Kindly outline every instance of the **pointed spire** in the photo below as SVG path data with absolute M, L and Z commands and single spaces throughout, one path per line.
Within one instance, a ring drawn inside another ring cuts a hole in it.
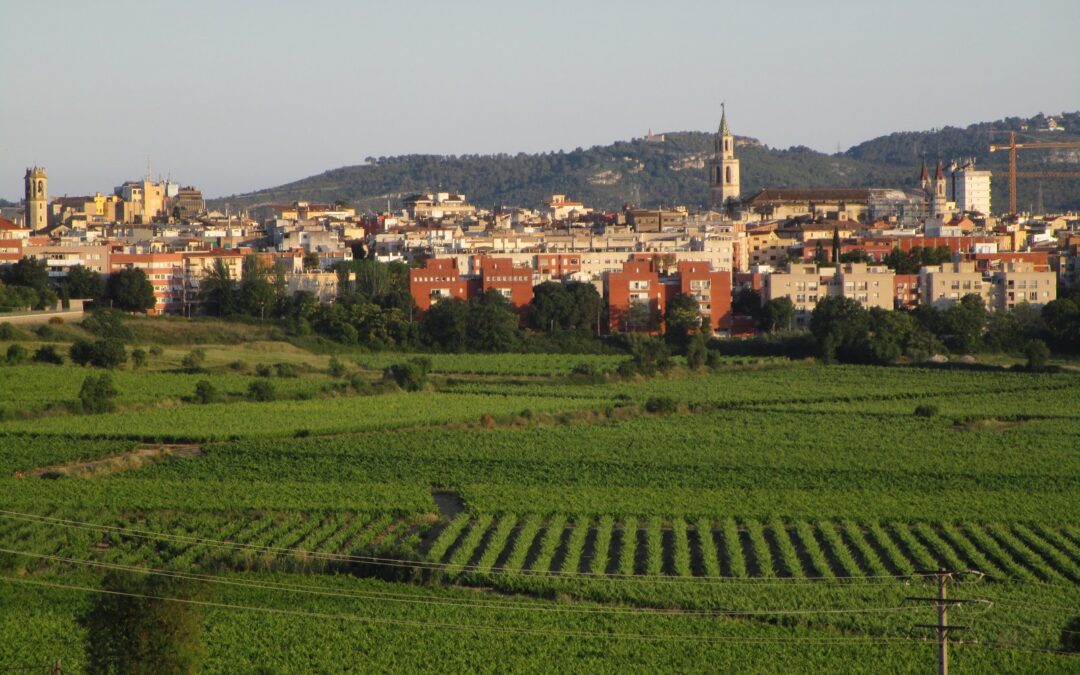
M 731 135 L 726 118 L 725 104 L 722 102 L 721 106 L 722 108 L 722 114 L 719 131 L 719 135 Z
M 936 170 L 935 175 L 935 180 L 941 180 L 944 178 L 943 173 L 943 168 L 941 160 L 939 159 Z
M 920 181 L 924 183 L 929 180 L 928 170 L 926 165 L 925 158 L 923 158 L 921 170 Z

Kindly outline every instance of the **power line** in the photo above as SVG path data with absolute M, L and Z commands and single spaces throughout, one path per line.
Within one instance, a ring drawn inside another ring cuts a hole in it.
M 860 637 L 764 637 L 679 635 L 623 633 L 606 633 L 590 631 L 562 631 L 502 626 L 462 624 L 443 622 L 430 622 L 349 614 L 337 614 L 251 605 L 246 605 L 127 592 L 5 576 L 0 577 L 5 582 L 59 589 L 165 601 L 199 606 L 314 618 L 353 621 L 409 627 L 483 631 L 507 634 L 524 634 L 557 637 L 571 637 L 632 640 L 713 643 L 753 643 L 772 644 L 787 643 L 810 644 L 848 644 L 927 643 L 914 638 L 889 636 L 864 638 Z
M 337 562 L 345 562 L 434 571 L 473 572 L 498 575 L 598 581 L 628 581 L 653 583 L 705 585 L 711 583 L 742 583 L 752 585 L 784 585 L 817 584 L 834 581 L 846 584 L 878 584 L 891 581 L 920 579 L 934 576 L 928 573 L 834 576 L 774 577 L 741 577 L 719 576 L 677 577 L 664 575 L 622 574 L 585 575 L 572 573 L 517 569 L 498 567 L 483 568 L 478 565 L 444 563 L 428 561 L 333 553 L 226 541 L 200 537 L 155 532 L 133 528 L 106 525 L 4 510 L 0 510 L 0 517 L 46 524 L 53 524 L 77 529 L 106 531 L 134 538 L 167 540 L 222 548 L 251 550 L 306 557 Z
M 695 610 L 624 607 L 546 607 L 536 603 L 472 601 L 467 599 L 449 600 L 433 595 L 331 590 L 311 585 L 239 580 L 221 576 L 77 559 L 5 548 L 0 548 L 0 552 L 85 566 L 147 574 L 235 586 L 336 597 L 381 600 L 406 603 L 506 610 L 575 613 L 649 614 L 667 616 L 710 616 L 714 617 L 891 613 L 913 611 L 915 607 L 852 608 L 749 610 Z

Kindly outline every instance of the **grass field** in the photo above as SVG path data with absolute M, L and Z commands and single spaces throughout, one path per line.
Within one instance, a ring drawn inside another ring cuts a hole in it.
M 12 411 L 0 426 L 0 669 L 46 672 L 57 657 L 71 673 L 86 667 L 80 614 L 93 602 L 105 571 L 185 575 L 201 589 L 208 672 L 412 671 L 426 669 L 483 671 L 926 672 L 937 663 L 930 631 L 914 627 L 937 619 L 932 605 L 905 600 L 937 592 L 926 570 L 952 569 L 953 621 L 970 627 L 952 647 L 955 672 L 1076 672 L 1080 660 L 1062 651 L 1062 633 L 1080 612 L 1080 376 L 828 365 L 728 358 L 715 372 L 678 369 L 655 379 L 605 380 L 569 376 L 579 362 L 610 372 L 620 363 L 616 356 L 434 355 L 432 383 L 420 393 L 377 389 L 359 395 L 328 374 L 329 357 L 277 341 L 258 326 L 200 328 L 164 321 L 165 350 L 142 371 L 117 371 L 118 411 L 102 415 L 74 415 L 63 409 L 91 369 L 34 365 L 0 368 L 0 406 Z M 296 365 L 297 377 L 272 377 L 283 399 L 262 404 L 242 400 L 256 364 Z M 372 382 L 403 354 L 338 354 L 348 371 Z M 205 406 L 186 402 L 198 379 L 209 379 L 234 399 Z M 198 344 L 206 351 L 206 374 L 175 373 L 183 356 Z M 653 396 L 675 399 L 675 414 L 648 414 L 644 404 Z M 160 441 L 194 441 L 194 452 L 155 454 Z M 134 322 L 146 340 L 153 323 Z

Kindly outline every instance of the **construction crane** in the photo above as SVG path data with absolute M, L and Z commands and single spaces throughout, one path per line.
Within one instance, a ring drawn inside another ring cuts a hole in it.
M 1009 204 L 1010 214 L 1015 215 L 1017 211 L 1016 192 L 1016 181 L 1017 177 L 1026 178 L 1080 178 L 1080 171 L 1024 172 L 1017 172 L 1016 150 L 1027 149 L 1080 149 L 1080 142 L 1038 142 L 1016 143 L 1016 132 L 1010 132 L 1010 139 L 1008 144 L 990 144 L 989 151 L 1009 150 Z

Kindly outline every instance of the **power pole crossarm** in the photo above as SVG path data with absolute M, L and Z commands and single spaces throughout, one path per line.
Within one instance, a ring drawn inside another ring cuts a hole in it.
M 905 600 L 920 602 L 930 602 L 935 604 L 938 615 L 938 620 L 936 624 L 916 624 L 916 628 L 928 628 L 936 631 L 938 640 L 938 675 L 948 675 L 948 641 L 950 631 L 966 630 L 969 627 L 950 625 L 948 621 L 948 609 L 950 605 L 958 605 L 969 601 L 962 599 L 951 599 L 947 597 L 947 583 L 954 573 L 946 570 L 942 569 L 932 574 L 937 579 L 938 587 L 937 597 L 909 597 Z

